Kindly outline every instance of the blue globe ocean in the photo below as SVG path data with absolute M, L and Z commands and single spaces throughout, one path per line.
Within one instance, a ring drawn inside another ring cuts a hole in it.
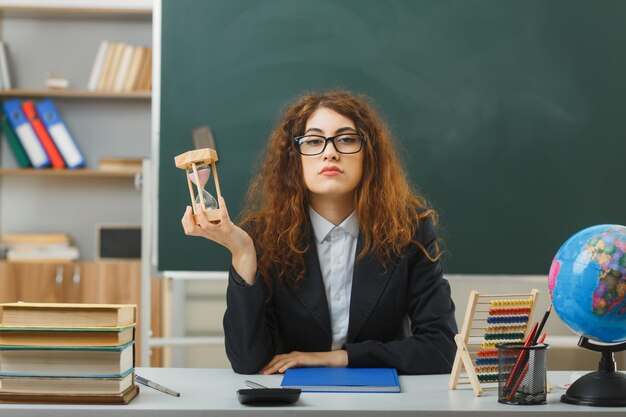
M 549 285 L 554 309 L 563 322 L 574 332 L 600 342 L 612 343 L 626 340 L 626 227 L 619 225 L 597 225 L 583 230 L 575 234 L 562 245 L 553 260 L 549 275 Z

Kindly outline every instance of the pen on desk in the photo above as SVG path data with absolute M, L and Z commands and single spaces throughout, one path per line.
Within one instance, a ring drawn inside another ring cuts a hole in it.
M 138 375 L 134 375 L 137 382 L 141 384 L 157 390 L 176 397 L 180 397 L 180 393 L 163 386 Z
M 267 388 L 267 387 L 257 383 L 249 380 L 245 380 L 244 383 L 247 386 L 251 388 L 258 389 Z

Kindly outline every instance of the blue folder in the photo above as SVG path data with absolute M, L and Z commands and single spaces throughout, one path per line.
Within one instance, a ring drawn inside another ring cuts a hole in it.
M 298 388 L 305 392 L 400 392 L 400 385 L 396 369 L 390 368 L 293 368 L 287 370 L 280 385 L 285 388 Z
M 60 114 L 51 99 L 45 99 L 35 105 L 39 117 L 47 129 L 53 141 L 59 150 L 66 164 L 69 169 L 83 168 L 86 165 L 84 156 L 69 131 Z

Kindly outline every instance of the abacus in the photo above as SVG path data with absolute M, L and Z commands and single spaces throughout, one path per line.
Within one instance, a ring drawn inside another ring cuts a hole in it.
M 455 336 L 457 350 L 451 374 L 449 385 L 449 389 L 456 389 L 458 384 L 471 384 L 476 396 L 482 396 L 483 390 L 492 389 L 497 389 L 498 377 L 498 350 L 496 345 L 500 343 L 514 343 L 523 341 L 529 329 L 529 320 L 532 315 L 536 300 L 539 294 L 538 290 L 534 289 L 529 293 L 490 295 L 481 295 L 476 291 L 471 291 L 461 332 Z M 512 358 L 511 368 L 515 362 Z

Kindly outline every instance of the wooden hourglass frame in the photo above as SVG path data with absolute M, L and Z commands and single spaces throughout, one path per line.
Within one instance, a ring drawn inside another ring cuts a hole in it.
M 221 208 L 219 208 L 219 198 L 221 195 L 217 171 L 215 163 L 218 159 L 216 151 L 210 148 L 205 148 L 186 152 L 175 157 L 175 163 L 176 167 L 184 170 L 186 176 L 190 194 L 193 212 L 193 217 L 195 224 L 199 224 L 197 208 L 196 207 L 196 198 L 192 180 L 187 170 L 192 169 L 199 200 L 202 206 L 205 207 L 204 194 L 203 196 L 204 189 L 198 174 L 198 169 L 209 165 L 214 179 L 218 202 L 218 208 L 213 210 L 204 210 L 204 213 L 209 221 L 219 221 L 221 217 Z

